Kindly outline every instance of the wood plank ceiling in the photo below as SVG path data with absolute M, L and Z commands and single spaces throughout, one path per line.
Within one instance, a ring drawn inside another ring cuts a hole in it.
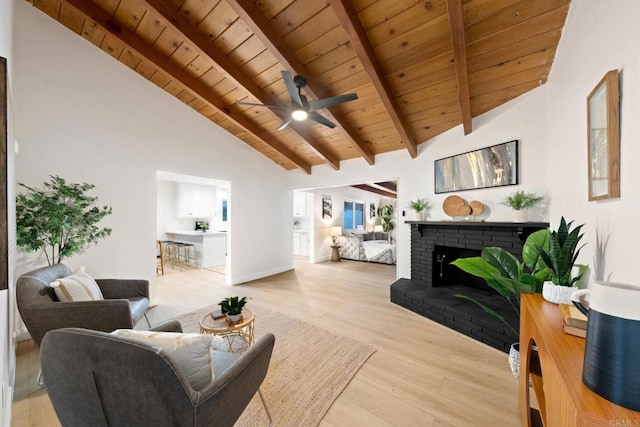
M 405 149 L 412 158 L 419 154 L 416 146 L 462 123 L 465 135 L 472 132 L 472 119 L 546 82 L 568 12 L 569 0 L 93 0 L 27 0 L 40 10 L 197 111 L 289 171 L 297 168 L 309 174 L 314 166 L 327 164 L 338 171 L 342 160 L 358 158 L 374 165 L 376 154 Z M 332 129 L 312 121 L 295 122 L 280 132 L 276 130 L 285 116 L 277 109 L 237 105 L 239 101 L 287 106 L 291 102 L 281 75 L 282 70 L 305 76 L 309 85 L 302 91 L 310 100 L 356 92 L 358 99 L 319 112 L 338 126 Z

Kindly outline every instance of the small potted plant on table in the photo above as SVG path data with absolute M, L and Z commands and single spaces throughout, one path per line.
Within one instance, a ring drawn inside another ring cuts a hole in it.
M 584 273 L 573 276 L 573 268 L 580 251 L 584 245 L 578 247 L 579 242 L 584 235 L 579 233 L 584 224 L 578 226 L 571 230 L 572 220 L 568 224 L 562 216 L 558 230 L 551 233 L 549 245 L 546 247 L 537 246 L 537 250 L 540 256 L 541 261 L 545 264 L 549 271 L 550 280 L 544 282 L 542 292 L 543 296 L 547 301 L 559 304 L 571 304 L 570 295 L 577 290 L 577 283 L 581 278 Z
M 247 297 L 241 297 L 235 296 L 233 297 L 227 297 L 218 304 L 221 306 L 221 310 L 226 316 L 227 321 L 230 325 L 238 323 L 242 321 L 242 308 L 246 305 L 247 301 Z

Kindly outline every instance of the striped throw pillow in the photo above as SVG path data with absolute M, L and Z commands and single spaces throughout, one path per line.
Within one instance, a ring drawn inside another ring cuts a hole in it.
M 59 301 L 64 302 L 92 301 L 104 299 L 102 292 L 94 279 L 84 271 L 86 267 L 82 266 L 71 275 L 63 278 L 58 279 L 50 284 L 59 300 Z

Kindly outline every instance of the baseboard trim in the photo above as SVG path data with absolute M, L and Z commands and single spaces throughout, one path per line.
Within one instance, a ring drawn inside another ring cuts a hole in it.
M 272 269 L 259 272 L 253 273 L 238 277 L 234 276 L 230 281 L 229 285 L 233 286 L 247 282 L 282 273 L 288 271 L 295 269 L 292 263 L 291 265 Z

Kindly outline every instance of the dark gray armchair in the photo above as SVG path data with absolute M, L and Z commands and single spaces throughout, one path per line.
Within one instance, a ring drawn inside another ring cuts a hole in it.
M 105 299 L 98 301 L 72 302 L 60 302 L 49 284 L 57 279 L 68 276 L 72 273 L 65 264 L 53 264 L 19 276 L 16 287 L 17 305 L 21 316 L 31 336 L 39 347 L 45 334 L 50 330 L 67 327 L 77 327 L 108 332 L 118 329 L 132 328 L 144 316 L 149 304 L 149 284 L 147 280 L 109 279 L 97 279 L 96 281 Z
M 41 365 L 49 396 L 61 424 L 66 427 L 137 426 L 232 426 L 242 413 L 266 377 L 275 339 L 272 334 L 267 334 L 241 355 L 214 350 L 214 381 L 200 391 L 195 391 L 172 358 L 149 343 L 135 340 L 131 338 L 77 328 L 50 331 L 41 343 Z M 178 331 L 174 321 L 166 330 Z

